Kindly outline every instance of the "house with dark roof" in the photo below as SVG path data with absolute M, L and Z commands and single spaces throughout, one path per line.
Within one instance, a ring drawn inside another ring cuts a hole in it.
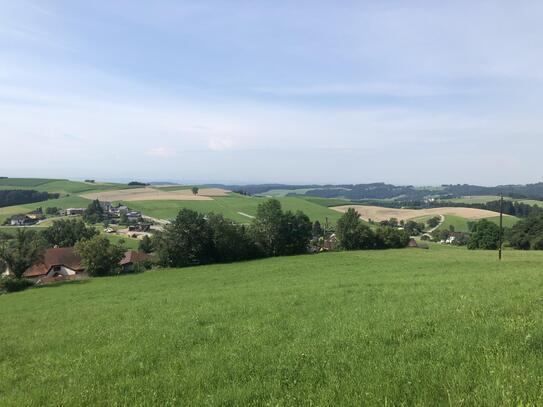
M 119 263 L 121 267 L 123 272 L 127 273 L 135 271 L 135 264 L 140 263 L 151 260 L 152 256 L 143 252 L 131 250 L 126 252 L 123 258 Z
M 89 278 L 82 264 L 81 257 L 76 253 L 72 247 L 65 247 L 59 248 L 46 249 L 43 253 L 39 262 L 30 267 L 23 273 L 23 277 L 40 284 L 66 280 L 73 280 Z
M 20 214 L 16 215 L 13 215 L 10 219 L 10 225 L 13 226 L 28 226 L 33 225 L 37 223 L 37 219 L 33 219 L 28 216 L 24 214 Z

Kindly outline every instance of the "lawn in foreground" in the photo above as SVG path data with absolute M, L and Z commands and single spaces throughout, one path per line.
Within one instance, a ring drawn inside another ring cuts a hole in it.
M 138 275 L 96 279 L 83 283 L 41 288 L 0 297 L 0 344 L 1 405 L 376 405 L 394 404 L 457 405 L 514 405 L 543 403 L 543 280 L 540 275 L 543 253 L 508 251 L 502 264 L 495 261 L 495 253 L 434 246 L 429 250 L 413 249 L 322 254 L 175 270 L 153 271 Z

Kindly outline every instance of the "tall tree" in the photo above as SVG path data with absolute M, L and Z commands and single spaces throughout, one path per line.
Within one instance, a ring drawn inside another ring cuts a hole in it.
M 7 244 L 3 244 L 0 247 L 0 258 L 6 263 L 17 278 L 21 278 L 24 272 L 27 269 L 36 263 L 41 259 L 41 255 L 45 246 L 44 242 L 40 235 L 34 231 L 26 229 L 18 229 L 14 239 L 10 240 Z
M 153 252 L 153 244 L 152 240 L 149 236 L 145 235 L 141 241 L 139 243 L 138 249 L 143 252 L 145 253 L 149 253 Z
M 211 262 L 213 255 L 213 247 L 212 234 L 204 215 L 194 211 L 184 208 L 178 214 L 175 220 L 169 225 L 167 225 L 162 233 L 157 235 L 154 240 L 158 261 L 161 265 L 171 267 L 180 267 Z
M 99 233 L 94 227 L 88 227 L 81 219 L 62 219 L 54 221 L 52 225 L 44 231 L 44 237 L 50 246 L 67 247 L 74 246 L 79 241 L 83 239 L 88 239 Z
M 483 219 L 473 224 L 472 232 L 467 246 L 471 250 L 475 249 L 492 250 L 497 250 L 499 245 L 500 231 L 499 226 L 485 219 Z
M 278 251 L 277 252 L 278 255 L 286 255 L 301 254 L 307 251 L 307 247 L 312 236 L 312 225 L 310 219 L 302 211 L 297 211 L 295 215 L 290 211 L 285 212 L 287 213 L 282 214 L 280 222 Z
M 254 240 L 258 246 L 266 256 L 275 256 L 280 255 L 281 235 L 281 226 L 283 215 L 280 202 L 275 199 L 271 199 L 258 206 L 256 215 L 253 220 L 251 228 Z
M 102 221 L 104 217 L 104 212 L 102 207 L 100 204 L 99 200 L 93 200 L 88 206 L 83 216 L 84 220 L 91 223 L 97 223 Z
M 81 256 L 83 265 L 89 274 L 95 276 L 104 276 L 115 272 L 119 270 L 119 263 L 123 257 L 125 249 L 122 245 L 112 244 L 104 235 L 98 235 L 88 239 L 79 241 L 75 246 L 76 252 Z
M 354 208 L 349 208 L 340 218 L 337 223 L 336 232 L 337 237 L 339 241 L 340 247 L 346 250 L 355 250 L 359 248 L 358 238 L 359 228 L 361 223 L 360 219 L 360 215 Z
M 213 253 L 214 261 L 221 262 L 230 262 L 251 259 L 259 256 L 256 246 L 243 225 L 239 225 L 219 214 L 209 214 L 207 222 L 212 235 L 213 247 Z

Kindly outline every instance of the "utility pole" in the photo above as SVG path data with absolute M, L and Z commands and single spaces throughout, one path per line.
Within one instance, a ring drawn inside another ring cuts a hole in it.
M 503 235 L 503 202 L 504 202 L 503 198 L 503 194 L 501 194 L 500 201 L 500 216 L 499 235 L 499 260 L 503 259 L 502 258 Z

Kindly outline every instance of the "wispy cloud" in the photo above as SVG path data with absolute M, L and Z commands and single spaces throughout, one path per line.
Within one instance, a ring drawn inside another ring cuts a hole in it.
M 406 98 L 426 97 L 437 96 L 469 95 L 476 94 L 477 90 L 472 87 L 451 86 L 447 87 L 440 84 L 432 85 L 410 83 L 377 82 L 373 83 L 347 83 L 301 86 L 292 86 L 288 87 L 278 86 L 263 86 L 251 88 L 253 91 L 268 94 L 286 96 L 384 96 Z

